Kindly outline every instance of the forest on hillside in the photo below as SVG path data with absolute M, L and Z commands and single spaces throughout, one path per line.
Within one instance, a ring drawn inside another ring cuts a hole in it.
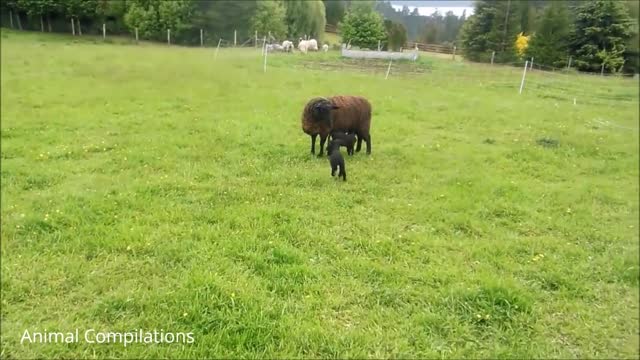
M 385 49 L 399 49 L 409 41 L 458 47 L 469 61 L 512 63 L 535 57 L 537 64 L 558 69 L 570 65 L 582 71 L 617 73 L 637 73 L 639 68 L 638 1 L 596 0 L 572 0 L 562 1 L 540 0 L 475 0 L 473 15 L 434 12 L 425 16 L 406 6 L 396 10 L 388 0 L 297 0 L 277 1 L 141 0 L 5 0 L 0 2 L 1 26 L 27 30 L 87 34 L 100 34 L 104 23 L 111 35 L 131 35 L 136 28 L 142 40 L 165 41 L 167 29 L 171 29 L 172 42 L 183 45 L 199 45 L 201 29 L 206 44 L 215 44 L 219 38 L 233 39 L 235 33 L 241 42 L 268 35 L 272 41 L 313 37 L 322 41 L 327 24 L 338 30 L 343 42 L 351 41 L 353 45 L 371 48 L 382 42 Z

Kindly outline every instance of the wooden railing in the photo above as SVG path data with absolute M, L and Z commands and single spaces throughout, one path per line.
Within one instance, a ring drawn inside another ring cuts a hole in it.
M 419 50 L 429 52 L 433 52 L 447 54 L 453 54 L 453 46 L 449 46 L 432 44 L 427 44 L 412 42 L 407 42 L 407 49 L 412 49 L 417 46 Z M 456 53 L 460 53 L 460 48 L 456 48 Z
M 326 24 L 325 27 L 325 32 L 332 33 L 337 33 L 338 31 L 337 26 L 329 24 Z

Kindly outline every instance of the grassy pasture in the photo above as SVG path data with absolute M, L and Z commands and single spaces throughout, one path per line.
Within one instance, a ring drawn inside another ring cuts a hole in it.
M 637 358 L 639 342 L 638 80 L 532 72 L 522 95 L 517 95 L 522 69 L 469 64 L 426 55 L 416 64 L 398 63 L 385 81 L 386 63 L 341 61 L 337 54 L 270 54 L 265 75 L 259 53 L 252 49 L 221 49 L 215 62 L 212 49 L 106 44 L 57 36 L 2 31 L 1 61 L 2 357 L 161 358 L 226 357 L 305 358 L 346 357 Z M 309 139 L 300 129 L 300 111 L 310 97 L 335 94 L 365 95 L 374 105 L 371 157 L 362 152 L 347 158 L 348 182 L 331 180 L 329 162 L 309 155 Z M 149 345 L 19 344 L 24 330 L 72 331 L 77 328 L 105 331 L 154 330 L 194 332 L 195 343 Z

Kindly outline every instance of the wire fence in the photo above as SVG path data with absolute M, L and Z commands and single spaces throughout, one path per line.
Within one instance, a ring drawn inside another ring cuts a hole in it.
M 324 71 L 357 71 L 387 78 L 421 75 L 420 81 L 426 81 L 434 85 L 455 83 L 466 84 L 475 84 L 481 87 L 512 91 L 523 96 L 535 96 L 560 102 L 569 102 L 576 105 L 583 104 L 601 105 L 620 104 L 630 104 L 639 100 L 638 74 L 632 77 L 602 72 L 598 74 L 579 72 L 571 68 L 571 58 L 568 67 L 560 68 L 537 63 L 532 59 L 504 64 L 472 63 L 464 61 L 439 49 L 438 53 L 420 51 L 421 57 L 425 57 L 417 62 L 343 59 L 337 60 L 329 58 L 300 60 L 296 66 L 308 69 L 316 69 Z M 236 30 L 227 38 L 219 37 L 214 39 L 201 28 L 199 47 L 214 47 L 216 60 L 221 48 L 253 48 L 261 52 L 261 64 L 265 73 L 267 69 L 267 44 L 281 43 L 284 39 L 277 39 L 270 34 L 261 34 L 255 33 L 251 36 L 241 36 Z M 109 35 L 109 25 L 104 23 L 97 34 L 93 31 L 89 36 L 85 33 L 82 37 L 111 42 L 115 39 L 138 42 L 146 40 L 135 29 L 132 35 Z M 173 45 L 171 29 L 166 30 L 166 44 Z M 440 61 L 428 61 L 429 56 L 439 56 Z M 378 47 L 386 45 L 381 42 Z

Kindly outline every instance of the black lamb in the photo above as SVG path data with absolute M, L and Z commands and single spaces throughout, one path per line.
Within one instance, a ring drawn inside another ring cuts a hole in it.
M 341 146 L 346 146 L 348 155 L 353 155 L 354 153 L 354 147 L 356 140 L 356 135 L 353 133 L 348 133 L 341 131 L 333 131 L 331 134 L 331 139 L 334 140 L 340 140 L 342 141 Z
M 331 167 L 331 176 L 334 177 L 336 172 L 339 168 L 338 178 L 342 177 L 344 182 L 346 179 L 346 173 L 345 162 L 343 157 L 339 150 L 340 146 L 346 146 L 343 140 L 336 139 L 331 141 L 330 142 L 327 149 L 329 155 L 329 159 Z

